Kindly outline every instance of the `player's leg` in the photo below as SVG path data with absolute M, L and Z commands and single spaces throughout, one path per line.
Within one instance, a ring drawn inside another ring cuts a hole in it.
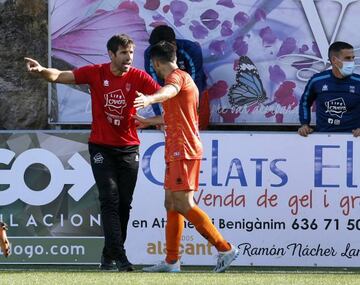
M 176 211 L 175 211 L 173 202 L 172 193 L 171 191 L 165 191 L 165 206 L 167 213 L 167 221 L 165 230 L 166 248 L 166 256 L 165 260 L 159 263 L 152 266 L 143 268 L 143 271 L 148 272 L 180 272 L 180 246 L 181 238 L 184 227 L 184 217 Z
M 165 200 L 164 205 L 167 212 L 167 221 L 165 230 L 166 248 L 166 256 L 165 260 L 153 266 L 144 268 L 143 271 L 148 272 L 180 272 L 180 246 L 181 238 L 184 227 L 184 217 L 175 210 L 173 196 L 171 190 L 170 192 L 168 188 L 172 186 L 168 182 L 172 180 L 170 168 L 171 168 L 169 164 L 166 165 L 164 188 L 165 188 Z
M 174 192 L 175 206 L 176 210 L 184 215 L 186 219 L 192 223 L 200 234 L 213 245 L 215 246 L 219 253 L 218 257 L 217 264 L 214 270 L 216 272 L 224 272 L 237 257 L 239 252 L 235 247 L 226 241 L 218 230 L 213 224 L 210 219 L 208 215 L 195 204 L 193 199 L 194 191 L 190 191 L 186 192 Z
M 226 241 L 211 221 L 208 215 L 195 204 L 194 199 L 194 193 L 198 188 L 198 183 L 200 167 L 200 160 L 184 160 L 179 168 L 182 173 L 181 177 L 182 189 L 186 188 L 189 190 L 181 191 L 173 191 L 172 194 L 175 210 L 184 216 L 189 221 L 193 224 L 199 233 L 213 245 L 214 245 L 219 252 L 218 264 L 214 270 L 216 272 L 223 272 L 238 255 L 238 250 Z M 180 182 L 179 178 L 177 182 Z

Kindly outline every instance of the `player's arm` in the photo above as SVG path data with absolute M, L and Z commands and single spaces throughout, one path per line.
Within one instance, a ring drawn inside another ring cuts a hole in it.
M 25 57 L 26 66 L 28 71 L 35 74 L 38 74 L 43 78 L 49 82 L 53 82 L 67 84 L 75 84 L 75 77 L 72 71 L 61 71 L 57 69 L 53 68 L 48 68 L 44 67 L 37 61 L 33 59 Z
M 298 134 L 305 137 L 312 133 L 314 129 L 310 127 L 311 115 L 311 107 L 316 98 L 316 94 L 313 89 L 312 86 L 312 79 L 310 79 L 307 84 L 305 88 L 304 92 L 301 97 L 299 105 L 299 118 L 301 125 L 301 126 L 298 130 Z
M 137 128 L 143 129 L 141 128 L 146 128 L 150 126 L 164 125 L 163 117 L 161 115 L 147 118 L 141 116 L 137 114 L 136 114 L 132 116 L 133 120 L 134 118 L 137 126 Z
M 145 95 L 137 91 L 136 90 L 137 97 L 134 101 L 134 106 L 137 110 L 143 108 L 156 103 L 161 103 L 171 98 L 176 96 L 179 92 L 180 88 L 178 85 L 172 84 L 167 84 L 152 95 Z

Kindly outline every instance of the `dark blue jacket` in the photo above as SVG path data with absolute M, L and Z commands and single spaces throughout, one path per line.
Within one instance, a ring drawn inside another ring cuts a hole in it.
M 360 128 L 360 75 L 355 74 L 341 79 L 337 78 L 333 75 L 332 70 L 326 70 L 326 71 L 316 74 L 308 81 L 300 101 L 299 108 L 299 116 L 301 124 L 309 124 L 311 119 L 311 106 L 315 100 L 316 107 L 316 126 L 315 130 L 321 132 L 351 132 L 353 129 Z
M 201 95 L 206 88 L 206 76 L 203 69 L 203 60 L 201 47 L 198 43 L 187 40 L 178 39 L 176 40 L 177 50 L 177 64 L 180 69 L 185 71 L 189 73 L 197 86 Z M 163 86 L 164 82 L 158 78 L 150 60 L 150 46 L 144 51 L 144 59 L 145 69 L 147 73 L 151 75 L 153 79 Z M 155 113 L 158 115 L 161 114 L 154 108 Z

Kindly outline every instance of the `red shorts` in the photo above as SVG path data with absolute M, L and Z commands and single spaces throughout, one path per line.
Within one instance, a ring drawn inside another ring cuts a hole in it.
M 199 174 L 200 170 L 201 160 L 197 159 L 192 160 L 181 160 L 173 161 L 166 163 L 165 177 L 164 186 L 165 190 L 176 191 L 190 191 L 188 190 L 196 191 L 198 190 L 199 178 Z

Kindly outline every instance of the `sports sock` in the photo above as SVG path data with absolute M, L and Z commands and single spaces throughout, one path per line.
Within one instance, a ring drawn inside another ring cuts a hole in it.
M 208 215 L 197 206 L 195 206 L 185 214 L 185 218 L 193 224 L 199 233 L 213 245 L 215 246 L 218 251 L 227 251 L 231 249 L 230 244 L 225 240 L 217 229 L 212 223 Z
M 180 257 L 179 251 L 180 249 L 180 243 L 182 234 L 184 227 L 184 218 L 182 215 L 175 211 L 168 211 L 167 214 L 167 222 L 165 232 L 166 230 L 166 252 L 167 250 L 166 257 L 166 262 L 172 264 L 176 262 Z

